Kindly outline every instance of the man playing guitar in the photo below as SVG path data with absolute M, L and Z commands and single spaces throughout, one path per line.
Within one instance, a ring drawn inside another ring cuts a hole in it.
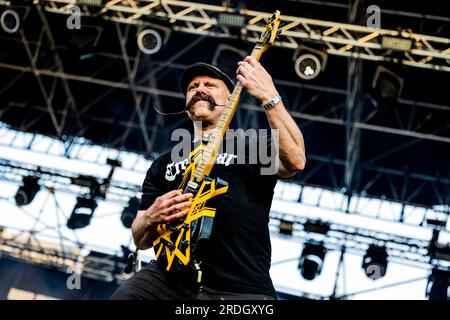
M 269 272 L 271 263 L 271 247 L 268 223 L 274 189 L 278 178 L 289 178 L 304 169 L 306 159 L 303 137 L 299 128 L 284 106 L 270 75 L 258 61 L 264 51 L 274 43 L 280 22 L 278 10 L 265 28 L 251 55 L 239 62 L 236 72 L 237 85 L 226 74 L 216 67 L 205 63 L 197 63 L 186 68 L 180 79 L 180 87 L 186 98 L 186 112 L 194 125 L 194 137 L 190 147 L 197 145 L 187 158 L 175 163 L 172 152 L 165 153 L 153 162 L 144 179 L 140 208 L 131 228 L 136 248 L 143 250 L 153 247 L 158 259 L 146 266 L 127 281 L 113 294 L 112 299 L 184 300 L 189 299 L 277 299 Z M 238 105 L 243 88 L 259 102 L 266 113 L 273 134 L 262 140 L 237 134 L 231 135 L 225 134 Z M 255 158 L 255 146 L 261 150 L 270 148 L 276 170 L 263 171 L 267 163 Z
M 248 56 L 237 65 L 236 77 L 244 89 L 262 105 L 266 105 L 266 114 L 271 128 L 278 131 L 279 139 L 279 168 L 277 173 L 272 175 L 260 175 L 258 164 L 216 164 L 211 175 L 219 174 L 229 185 L 229 191 L 219 203 L 209 252 L 202 262 L 202 280 L 199 284 L 195 272 L 186 271 L 173 274 L 162 269 L 156 261 L 145 267 L 118 289 L 112 298 L 117 299 L 274 299 L 276 295 L 269 273 L 271 257 L 271 247 L 268 227 L 269 213 L 277 177 L 288 178 L 305 168 L 305 151 L 302 133 L 287 111 L 279 97 L 271 77 L 265 69 L 255 58 Z M 157 233 L 155 228 L 160 224 L 178 220 L 187 214 L 191 205 L 192 194 L 176 190 L 179 179 L 167 178 L 167 172 L 170 162 L 170 152 L 155 160 L 148 172 L 143 185 L 143 193 L 140 210 L 132 226 L 134 240 L 139 249 L 150 248 Z M 195 124 L 201 123 L 200 127 L 194 127 L 195 140 L 200 140 L 214 129 L 223 109 L 220 105 L 224 105 L 233 87 L 233 81 L 220 70 L 210 65 L 200 63 L 188 67 L 183 74 L 180 82 L 183 92 L 186 96 L 187 114 Z

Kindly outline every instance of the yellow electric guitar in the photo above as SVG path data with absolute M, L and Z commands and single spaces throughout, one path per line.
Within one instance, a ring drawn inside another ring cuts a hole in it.
M 190 162 L 184 173 L 180 187 L 184 193 L 193 193 L 192 204 L 187 215 L 181 220 L 174 223 L 160 224 L 157 229 L 158 236 L 153 243 L 154 250 L 160 265 L 168 271 L 177 271 L 189 266 L 199 271 L 199 265 L 208 247 L 208 241 L 210 237 L 216 211 L 214 203 L 218 200 L 217 196 L 228 191 L 228 186 L 226 182 L 218 178 L 213 179 L 208 176 L 214 166 L 220 144 L 236 110 L 242 93 L 242 85 L 237 82 L 221 116 L 206 145 L 200 145 L 189 156 Z M 275 42 L 280 22 L 280 12 L 276 11 L 263 31 L 251 54 L 258 61 L 262 54 Z

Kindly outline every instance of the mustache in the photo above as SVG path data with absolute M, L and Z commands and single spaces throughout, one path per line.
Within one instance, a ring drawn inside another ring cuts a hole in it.
M 197 92 L 190 100 L 188 103 L 186 107 L 186 109 L 188 109 L 194 104 L 198 101 L 203 100 L 209 102 L 212 106 L 216 106 L 216 103 L 214 98 L 206 94 L 201 92 Z

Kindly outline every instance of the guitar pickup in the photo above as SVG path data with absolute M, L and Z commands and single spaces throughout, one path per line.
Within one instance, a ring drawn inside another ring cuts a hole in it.
M 215 177 L 215 188 L 217 189 L 228 186 L 228 183 L 224 180 L 221 179 L 217 177 L 216 179 Z M 210 177 L 205 175 L 204 180 L 210 182 L 214 180 Z

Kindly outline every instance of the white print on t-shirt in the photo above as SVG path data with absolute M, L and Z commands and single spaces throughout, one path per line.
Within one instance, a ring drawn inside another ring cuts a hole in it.
M 179 174 L 184 171 L 189 163 L 189 159 L 185 159 L 176 163 L 174 162 L 171 163 L 166 166 L 166 170 L 165 179 L 169 181 L 173 181 L 176 177 Z M 229 166 L 232 160 L 232 159 L 236 159 L 238 156 L 234 154 L 222 153 L 217 156 L 216 160 L 216 164 L 220 164 L 222 165 Z

